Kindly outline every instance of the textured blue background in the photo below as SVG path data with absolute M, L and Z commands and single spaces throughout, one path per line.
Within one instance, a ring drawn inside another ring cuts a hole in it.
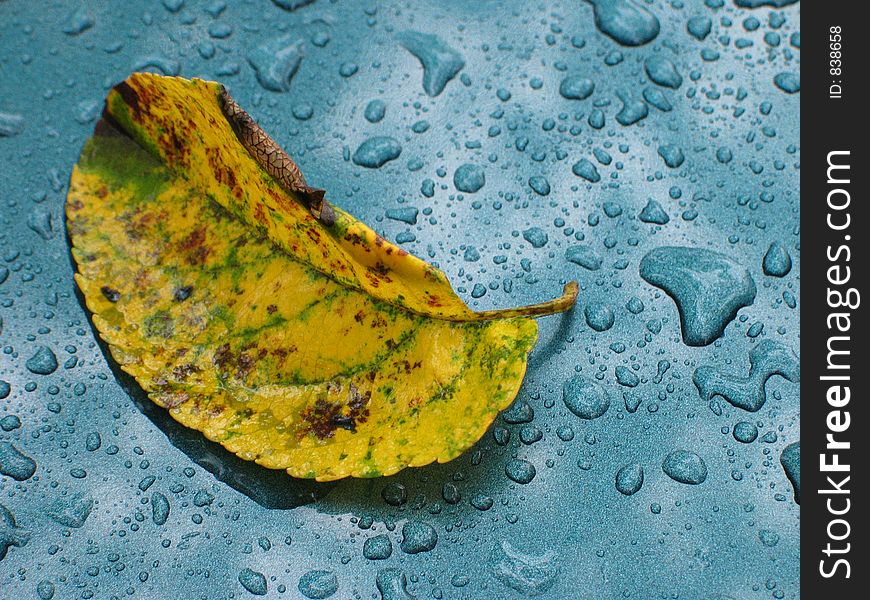
M 658 37 L 641 47 L 622 46 L 596 28 L 591 5 L 583 1 L 369 2 L 319 0 L 291 12 L 268 1 L 0 2 L 0 157 L 0 262 L 10 273 L 0 287 L 0 378 L 12 387 L 0 406 L 4 440 L 37 463 L 35 474 L 23 481 L 0 475 L 0 503 L 13 513 L 19 530 L 0 518 L 0 537 L 30 538 L 0 561 L 0 598 L 60 598 L 247 598 L 238 574 L 247 567 L 266 576 L 269 597 L 299 598 L 299 578 L 313 569 L 332 571 L 339 586 L 334 598 L 377 598 L 376 573 L 394 567 L 406 575 L 408 591 L 420 598 L 519 598 L 536 590 L 510 588 L 495 574 L 503 540 L 521 553 L 542 598 L 742 599 L 798 597 L 799 509 L 778 459 L 783 448 L 799 439 L 799 387 L 777 376 L 768 381 L 764 408 L 750 414 L 716 398 L 712 410 L 691 381 L 696 367 L 707 364 L 744 377 L 750 349 L 765 338 L 798 349 L 800 315 L 783 300 L 784 291 L 799 298 L 799 93 L 788 94 L 773 83 L 777 73 L 799 71 L 799 5 L 742 9 L 731 2 L 638 1 L 661 22 Z M 513 434 L 503 447 L 491 432 L 455 462 L 407 471 L 391 478 L 315 486 L 247 466 L 169 422 L 102 355 L 74 286 L 62 211 L 69 174 L 109 87 L 140 67 L 220 80 L 300 164 L 310 183 L 328 190 L 330 198 L 408 250 L 440 265 L 470 306 L 484 310 L 552 298 L 570 278 L 582 284 L 578 308 L 570 315 L 541 319 L 541 335 L 519 400 L 535 409 L 531 424 L 495 423 Z M 704 247 L 723 252 L 748 269 L 759 288 L 754 304 L 741 310 L 718 341 L 702 348 L 683 345 L 675 302 L 638 276 L 640 259 L 661 245 Z M 435 34 L 464 57 L 465 66 L 437 97 L 423 92 L 421 63 L 397 41 L 407 30 Z M 264 89 L 247 59 L 254 48 L 285 35 L 301 41 L 304 57 L 286 93 Z M 585 422 L 565 409 L 562 383 L 577 373 L 600 382 L 612 399 L 608 413 Z M 662 459 L 677 448 L 701 455 L 710 474 L 700 486 L 677 483 L 662 472 Z M 398 140 L 402 155 L 377 170 L 360 167 L 349 158 L 363 141 L 377 134 Z M 625 99 L 640 99 L 645 87 L 665 92 L 674 110 L 649 109 L 648 117 L 626 127 L 615 120 Z M 429 524 L 439 535 L 434 551 L 410 556 L 398 547 L 408 520 Z M 677 90 L 650 83 L 643 62 L 654 54 L 672 61 L 683 80 Z M 772 241 L 786 247 L 795 265 L 785 278 L 768 277 L 761 260 Z M 477 193 L 461 194 L 454 188 L 453 171 L 466 162 L 483 168 L 487 182 Z M 625 497 L 613 485 L 618 468 L 640 464 L 646 477 L 638 493 Z M 561 79 L 574 73 L 595 81 L 592 97 L 573 101 L 558 94 Z M 24 365 L 42 344 L 52 349 L 61 366 L 49 375 L 35 374 Z M 513 456 L 527 459 L 538 469 L 533 482 L 521 486 L 505 476 L 505 465 Z M 615 325 L 599 334 L 586 323 L 584 308 L 602 302 L 614 312 Z M 383 562 L 363 558 L 363 541 L 380 533 L 392 539 L 393 555 Z M 595 272 L 565 260 L 566 248 L 589 245 L 603 262 Z M 671 218 L 661 227 L 638 219 L 651 197 Z M 731 432 L 738 420 L 755 423 L 761 434 L 753 443 L 738 443 Z M 164 526 L 152 522 L 151 496 L 167 496 L 172 511 Z M 594 185 L 571 172 L 582 157 L 596 164 L 602 180 Z M 669 169 L 656 150 L 665 143 L 681 147 L 686 161 Z M 702 42 L 686 31 L 689 18 L 711 18 L 712 32 Z M 381 498 L 387 483 L 404 485 L 408 502 L 394 507 Z M 376 124 L 363 118 L 366 105 L 377 98 L 386 103 L 386 116 Z M 626 389 L 613 375 L 620 364 L 639 375 L 640 385 Z M 419 208 L 416 225 L 387 217 L 387 210 Z M 451 481 L 462 495 L 457 505 L 445 502 L 441 488 Z M 552 191 L 543 197 L 532 190 L 530 177 L 545 177 Z M 636 413 L 625 409 L 623 392 L 642 400 Z M 600 130 L 587 122 L 596 107 L 606 116 Z M 659 384 L 654 379 L 661 359 L 672 365 Z M 639 315 L 626 309 L 631 297 L 644 303 Z M 594 157 L 594 148 L 613 156 L 607 166 Z M 732 151 L 730 163 L 716 159 L 721 147 Z M 427 178 L 435 183 L 431 197 L 421 191 Z M 746 335 L 754 323 L 764 324 L 759 336 Z M 312 493 L 320 500 L 289 509 Z M 660 320 L 660 334 L 646 329 L 650 320 Z

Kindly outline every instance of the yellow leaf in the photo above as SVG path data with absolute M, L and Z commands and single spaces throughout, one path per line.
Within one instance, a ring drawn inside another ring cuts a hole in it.
M 217 83 L 136 73 L 109 92 L 103 117 L 73 170 L 67 202 L 67 224 L 79 273 L 75 275 L 97 328 L 123 370 L 132 375 L 153 400 L 184 425 L 196 429 L 242 458 L 301 477 L 323 480 L 388 475 L 407 467 L 452 460 L 480 438 L 499 411 L 510 405 L 520 386 L 538 328 L 530 316 L 564 311 L 574 305 L 578 287 L 572 281 L 560 299 L 528 307 L 478 313 L 466 307 L 439 270 L 381 238 L 367 226 L 326 201 L 322 191 L 309 187 L 294 164 Z

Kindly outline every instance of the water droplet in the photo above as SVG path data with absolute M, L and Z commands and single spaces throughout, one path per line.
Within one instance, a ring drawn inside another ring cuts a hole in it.
M 306 103 L 302 103 L 293 106 L 292 111 L 293 116 L 298 120 L 302 121 L 306 121 L 312 117 L 314 113 L 314 109 L 311 105 Z
M 384 118 L 386 110 L 386 106 L 385 102 L 379 99 L 375 99 L 368 103 L 364 111 L 364 116 L 369 122 L 374 123 L 380 122 Z
M 548 196 L 551 190 L 549 182 L 544 176 L 533 176 L 529 178 L 529 185 L 536 194 L 543 196 Z
M 568 248 L 565 253 L 565 256 L 568 261 L 583 267 L 589 270 L 595 271 L 600 269 L 602 262 L 602 258 L 591 246 L 585 245 L 576 245 Z
M 598 332 L 602 332 L 608 330 L 613 326 L 615 319 L 614 313 L 606 304 L 594 302 L 586 306 L 584 312 L 587 324 L 594 330 Z
M 792 259 L 787 249 L 781 243 L 774 241 L 769 247 L 763 259 L 763 271 L 767 276 L 783 277 L 790 272 L 792 265 Z
M 640 379 L 636 373 L 624 365 L 620 365 L 616 367 L 615 371 L 617 382 L 622 385 L 628 387 L 635 387 L 640 383 Z
M 774 547 L 778 544 L 780 537 L 777 533 L 771 530 L 765 529 L 759 530 L 758 536 L 761 543 L 766 547 L 770 548 Z
M 531 422 L 534 418 L 534 410 L 525 400 L 516 400 L 509 409 L 502 413 L 502 419 L 509 424 L 522 424 Z
M 660 145 L 658 149 L 658 153 L 662 158 L 667 166 L 671 168 L 678 168 L 683 164 L 685 157 L 682 150 L 679 146 L 668 144 L 664 145 Z
M 617 122 L 624 126 L 630 126 L 646 118 L 649 112 L 646 103 L 641 100 L 633 98 L 625 94 L 620 94 L 620 100 L 623 102 L 622 107 L 616 117 Z
M 19 134 L 24 129 L 25 121 L 21 115 L 9 113 L 0 112 L 0 137 L 13 137 Z
M 668 215 L 660 204 L 652 198 L 650 198 L 638 217 L 643 222 L 663 225 L 668 223 L 670 219 Z
M 443 90 L 448 82 L 456 76 L 465 64 L 463 56 L 445 43 L 442 39 L 435 35 L 411 31 L 404 31 L 397 36 L 400 43 L 419 60 L 423 67 L 423 88 L 428 95 L 434 97 L 439 95 Z
M 635 494 L 641 489 L 644 479 L 644 472 L 642 467 L 637 464 L 630 464 L 624 466 L 617 471 L 615 479 L 616 489 L 624 495 L 629 496 Z
M 276 92 L 287 92 L 290 88 L 291 81 L 298 69 L 303 57 L 303 46 L 301 41 L 291 35 L 287 35 L 273 39 L 257 47 L 248 54 L 248 61 L 255 70 L 258 81 L 265 89 Z
M 412 225 L 416 225 L 419 212 L 418 208 L 412 207 L 402 207 L 404 208 L 387 209 L 384 214 L 390 219 L 406 223 Z
M 732 259 L 720 253 L 700 248 L 676 247 L 660 247 L 649 252 L 640 262 L 640 274 L 643 279 L 667 292 L 675 301 L 680 314 L 684 343 L 692 346 L 707 345 L 722 335 L 727 325 L 736 315 L 739 309 L 752 303 L 756 294 L 756 286 L 748 271 Z
M 325 570 L 313 570 L 304 574 L 300 579 L 298 586 L 300 593 L 307 598 L 314 600 L 322 600 L 331 597 L 337 592 L 339 585 L 337 577 L 334 572 Z
M 162 3 L 166 10 L 171 13 L 174 14 L 180 11 L 180 10 L 184 5 L 186 0 L 162 0 Z
M 781 8 L 798 2 L 798 0 L 734 0 L 737 7 L 751 9 L 758 8 L 762 6 L 768 6 L 777 8 Z
M 8 415 L 0 419 L 0 427 L 4 432 L 8 432 L 17 429 L 21 426 L 21 422 L 19 418 L 15 415 Z
M 407 491 L 405 486 L 399 483 L 391 482 L 384 487 L 381 494 L 386 503 L 392 506 L 400 506 L 406 503 L 407 499 Z
M 758 436 L 758 429 L 756 425 L 752 423 L 744 421 L 740 421 L 734 425 L 732 434 L 736 441 L 747 444 L 753 442 Z
M 522 459 L 511 459 L 505 466 L 505 473 L 508 478 L 517 483 L 525 485 L 531 482 L 536 475 L 536 469 L 533 464 L 526 460 Z
M 159 492 L 155 492 L 151 495 L 152 519 L 156 525 L 161 526 L 165 524 L 170 513 L 170 505 L 166 496 Z
M 5 558 L 10 547 L 13 546 L 20 547 L 26 545 L 30 537 L 30 532 L 17 525 L 13 514 L 5 505 L 0 504 L 0 562 Z
M 54 584 L 47 580 L 41 580 L 37 585 L 36 589 L 39 600 L 53 600 L 55 592 L 55 588 Z
M 393 568 L 389 568 L 378 571 L 376 575 L 376 586 L 381 594 L 382 600 L 417 600 L 416 597 L 410 594 L 407 589 L 407 579 L 404 573 L 398 569 Z
M 672 110 L 673 108 L 672 104 L 667 95 L 660 89 L 652 87 L 648 87 L 644 89 L 643 94 L 644 100 L 649 104 L 661 111 L 668 112 Z
M 28 479 L 34 475 L 38 464 L 31 458 L 23 453 L 10 442 L 6 441 L 0 441 L 0 474 L 10 477 L 18 481 L 23 481 Z
M 353 155 L 352 159 L 355 164 L 368 168 L 379 168 L 388 162 L 397 158 L 401 154 L 402 148 L 398 141 L 394 138 L 386 136 L 375 136 L 364 141 L 357 149 Z
M 787 477 L 792 484 L 794 491 L 794 498 L 796 503 L 800 505 L 800 442 L 795 442 L 785 447 L 782 452 L 780 457 L 780 461 Z
M 523 238 L 532 245 L 533 248 L 540 248 L 546 245 L 548 241 L 548 236 L 543 230 L 537 227 L 532 227 L 522 232 Z
M 793 94 L 800 91 L 800 74 L 795 72 L 781 72 L 774 77 L 774 82 L 777 87 L 786 93 Z
M 597 383 L 579 375 L 576 375 L 563 384 L 563 401 L 568 409 L 577 416 L 583 419 L 591 420 L 599 417 L 606 413 L 610 405 L 610 399 L 606 391 Z
M 662 469 L 664 473 L 676 481 L 682 483 L 695 485 L 703 483 L 706 479 L 707 475 L 707 467 L 702 458 L 695 453 L 685 450 L 677 450 L 667 455 L 662 464 Z
M 536 596 L 546 593 L 555 584 L 560 572 L 556 553 L 550 550 L 540 555 L 523 553 L 513 548 L 509 542 L 503 541 L 494 548 L 490 558 L 490 569 L 493 576 L 504 585 L 526 596 Z
M 83 7 L 73 12 L 68 18 L 66 24 L 63 28 L 64 33 L 70 36 L 76 36 L 88 30 L 94 26 L 95 20 L 93 16 Z
M 680 87 L 682 83 L 682 77 L 677 71 L 673 63 L 669 60 L 656 54 L 647 58 L 644 65 L 647 76 L 655 83 L 662 86 L 676 89 Z
M 454 185 L 458 191 L 466 193 L 477 193 L 485 184 L 485 177 L 483 169 L 476 165 L 465 163 L 456 169 L 453 178 Z
M 51 213 L 45 210 L 37 209 L 31 212 L 28 217 L 27 222 L 28 227 L 37 234 L 44 240 L 49 240 L 53 235 L 53 229 L 51 217 Z
M 656 16 L 643 7 L 630 0 L 586 0 L 594 6 L 594 15 L 596 27 L 615 41 L 626 46 L 639 46 L 650 42 L 659 34 L 660 28 L 659 21 Z
M 481 511 L 486 511 L 491 509 L 494 504 L 494 500 L 491 497 L 484 494 L 476 494 L 470 499 L 470 504 L 475 508 Z
M 390 539 L 386 534 L 382 534 L 373 537 L 366 540 L 363 547 L 363 556 L 369 560 L 383 560 L 387 559 L 392 555 L 393 547 Z
M 428 524 L 416 521 L 408 521 L 403 527 L 402 532 L 403 538 L 400 544 L 402 551 L 408 554 L 415 554 L 424 552 L 428 552 L 434 549 L 438 540 L 437 532 Z
M 42 375 L 48 375 L 54 372 L 58 366 L 57 358 L 53 351 L 48 346 L 39 346 L 34 355 L 26 361 L 25 366 L 31 373 Z
M 709 34 L 712 28 L 712 21 L 709 17 L 703 16 L 697 16 L 689 19 L 687 23 L 687 31 L 694 37 L 700 41 L 703 41 Z
M 101 444 L 101 435 L 97 432 L 91 432 L 86 436 L 85 446 L 87 450 L 93 452 L 100 448 Z
M 134 65 L 133 71 L 151 71 L 155 70 L 164 75 L 171 76 L 177 76 L 181 70 L 181 64 L 179 61 L 158 55 L 147 56 L 137 61 Z
M 587 159 L 583 158 L 576 162 L 572 167 L 573 174 L 593 183 L 599 182 L 601 178 L 595 165 Z
M 694 371 L 693 380 L 702 398 L 708 401 L 715 396 L 721 396 L 734 406 L 752 412 L 758 411 L 766 402 L 765 382 L 774 375 L 779 375 L 794 383 L 800 378 L 800 366 L 797 357 L 785 345 L 769 340 L 764 340 L 754 347 L 749 354 L 750 369 L 747 377 L 722 372 L 719 367 L 701 366 Z
M 243 568 L 238 575 L 238 582 L 250 593 L 259 596 L 265 596 L 268 590 L 265 576 L 261 573 L 248 568 Z
M 315 2 L 317 0 L 272 0 L 275 5 L 287 11 L 294 11 L 299 8 L 307 6 Z
M 575 75 L 566 77 L 560 82 L 559 92 L 564 98 L 569 99 L 583 100 L 591 96 L 595 89 L 595 85 L 593 81 L 587 78 L 580 76 Z

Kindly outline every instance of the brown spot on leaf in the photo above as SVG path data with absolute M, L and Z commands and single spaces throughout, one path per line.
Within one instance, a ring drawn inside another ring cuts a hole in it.
M 194 364 L 187 363 L 174 367 L 173 372 L 173 377 L 178 381 L 186 381 L 188 377 L 192 374 L 200 372 L 202 370 Z
M 301 430 L 302 435 L 313 434 L 318 440 L 323 440 L 333 437 L 336 429 L 341 428 L 355 433 L 357 424 L 366 422 L 370 413 L 367 407 L 371 397 L 371 391 L 361 394 L 355 385 L 351 383 L 348 389 L 348 398 L 346 404 L 329 402 L 324 398 L 320 398 L 311 406 L 302 411 L 301 416 L 304 424 Z M 340 391 L 340 385 L 336 383 L 334 387 L 327 386 L 333 391 Z
M 262 356 L 254 357 L 247 353 L 245 349 L 235 352 L 229 347 L 229 344 L 224 344 L 216 348 L 213 358 L 213 364 L 217 367 L 219 371 L 233 375 L 239 379 L 245 379 L 253 369 L 257 361 Z
M 206 226 L 203 225 L 196 228 L 187 235 L 179 244 L 179 250 L 186 254 L 188 263 L 192 265 L 200 265 L 204 263 L 211 249 L 205 246 L 206 236 Z
M 163 407 L 169 409 L 175 408 L 188 401 L 191 398 L 187 392 L 176 391 L 174 392 L 161 392 L 152 394 L 151 397 L 154 402 Z
M 387 279 L 387 275 L 389 274 L 390 270 L 383 262 L 379 261 L 373 266 L 369 267 L 372 271 L 378 275 L 379 277 Z

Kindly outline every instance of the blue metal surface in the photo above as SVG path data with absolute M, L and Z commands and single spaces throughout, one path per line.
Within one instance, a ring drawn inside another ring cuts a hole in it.
M 0 598 L 249 598 L 256 592 L 279 598 L 404 598 L 739 599 L 798 598 L 799 511 L 779 456 L 799 435 L 799 399 L 793 355 L 799 341 L 799 3 L 656 0 L 416 2 L 292 1 L 32 2 L 5 0 L 0 9 L 0 345 L 0 497 Z M 473 308 L 486 309 L 538 301 L 558 294 L 564 281 L 578 279 L 582 297 L 572 314 L 541 319 L 541 336 L 517 403 L 473 449 L 452 463 L 405 471 L 393 478 L 315 485 L 245 464 L 170 421 L 103 354 L 75 288 L 62 215 L 67 179 L 109 88 L 138 68 L 220 80 L 300 164 L 310 184 L 327 189 L 330 198 L 412 252 L 439 264 Z M 690 253 L 676 276 L 680 261 L 667 253 L 647 255 L 661 246 L 699 247 L 725 256 Z M 392 160 L 384 163 L 360 145 L 378 135 Z M 730 273 L 713 281 L 698 274 L 704 259 Z M 698 302 L 695 320 L 682 327 L 670 286 L 686 312 Z M 750 298 L 744 268 L 757 290 Z

